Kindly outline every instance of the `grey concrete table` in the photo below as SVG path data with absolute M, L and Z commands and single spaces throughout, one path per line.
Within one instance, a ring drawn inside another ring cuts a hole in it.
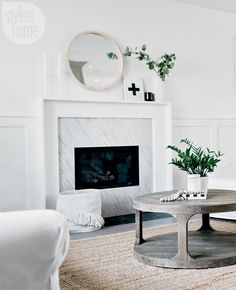
M 210 226 L 209 213 L 232 211 L 236 211 L 236 191 L 226 190 L 208 190 L 208 196 L 206 200 L 180 200 L 172 202 L 160 202 L 160 197 L 169 195 L 177 191 L 162 192 L 143 195 L 134 199 L 133 204 L 136 211 L 136 237 L 134 249 L 134 255 L 137 260 L 145 264 L 162 267 L 175 268 L 202 268 L 217 267 L 236 264 L 236 233 L 216 231 Z M 142 211 L 153 212 L 168 213 L 176 217 L 177 221 L 177 232 L 164 234 L 146 239 L 143 238 L 142 223 Z M 202 227 L 197 231 L 188 231 L 188 221 L 194 214 L 202 214 Z

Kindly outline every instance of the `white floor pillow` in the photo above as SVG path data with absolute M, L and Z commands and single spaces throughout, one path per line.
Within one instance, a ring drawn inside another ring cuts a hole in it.
M 96 189 L 86 189 L 82 190 L 75 190 L 60 192 L 57 203 L 57 210 L 65 216 L 69 223 L 69 229 L 71 233 L 86 232 L 97 230 L 101 228 L 104 224 L 104 220 L 101 215 L 101 195 L 100 190 Z

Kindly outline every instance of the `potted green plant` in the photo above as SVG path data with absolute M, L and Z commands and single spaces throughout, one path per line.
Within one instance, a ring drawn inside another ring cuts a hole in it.
M 177 153 L 177 157 L 173 158 L 170 163 L 176 166 L 181 170 L 188 173 L 187 178 L 187 187 L 188 191 L 195 192 L 202 192 L 207 193 L 208 177 L 208 173 L 212 173 L 217 165 L 221 161 L 220 157 L 223 155 L 220 151 L 216 152 L 208 148 L 204 149 L 200 146 L 196 146 L 191 140 L 187 139 L 183 139 L 179 142 L 184 145 L 184 149 L 181 149 L 174 145 L 170 145 L 166 148 L 172 150 Z

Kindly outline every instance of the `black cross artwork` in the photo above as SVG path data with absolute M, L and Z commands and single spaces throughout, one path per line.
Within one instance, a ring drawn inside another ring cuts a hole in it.
M 136 88 L 135 85 L 135 83 L 132 83 L 132 87 L 128 87 L 128 91 L 132 91 L 134 97 L 135 95 L 136 97 L 136 91 L 140 91 L 140 88 Z

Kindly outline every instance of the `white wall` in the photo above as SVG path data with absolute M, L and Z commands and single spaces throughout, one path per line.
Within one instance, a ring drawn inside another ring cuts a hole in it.
M 104 32 L 112 36 L 123 48 L 127 45 L 135 46 L 146 43 L 152 55 L 157 57 L 164 52 L 176 52 L 178 58 L 174 69 L 169 80 L 163 84 L 165 97 L 174 103 L 174 117 L 220 117 L 233 117 L 236 100 L 235 95 L 235 76 L 233 72 L 236 64 L 234 57 L 234 36 L 236 32 L 236 15 L 165 0 L 131 1 L 100 0 L 99 2 L 92 0 L 85 1 L 79 0 L 61 0 L 57 1 L 35 0 L 33 2 L 42 10 L 46 18 L 46 31 L 42 38 L 34 44 L 27 46 L 20 46 L 10 42 L 1 31 L 0 39 L 1 49 L 0 62 L 1 88 L 0 113 L 15 112 L 32 113 L 33 108 L 32 99 L 40 95 L 39 84 L 42 54 L 46 52 L 49 58 L 50 73 L 56 74 L 56 52 L 64 53 L 69 42 L 76 33 L 86 30 L 95 30 Z M 70 97 L 80 98 L 119 99 L 123 98 L 123 93 L 121 83 L 115 88 L 109 91 L 96 93 L 88 91 L 78 86 L 74 82 L 69 80 Z M 125 74 L 149 78 L 153 77 L 153 72 L 149 72 L 142 63 L 126 61 Z M 201 107 L 202 100 L 207 106 Z M 209 104 L 213 104 L 213 108 L 209 110 Z M 194 110 L 189 109 L 194 106 Z
M 158 57 L 165 52 L 175 52 L 177 56 L 176 66 L 171 74 L 170 78 L 164 83 L 158 84 L 164 99 L 170 101 L 173 105 L 175 142 L 182 136 L 190 137 L 198 142 L 222 148 L 230 156 L 233 147 L 228 144 L 236 144 L 234 120 L 236 103 L 236 15 L 198 7 L 166 0 L 130 1 L 118 0 L 89 0 L 85 1 L 79 0 L 34 0 L 33 3 L 40 7 L 46 17 L 46 30 L 42 38 L 37 42 L 28 46 L 20 46 L 10 42 L 5 36 L 1 27 L 0 34 L 1 53 L 0 58 L 0 115 L 8 118 L 38 116 L 34 101 L 37 97 L 42 96 L 42 54 L 47 53 L 50 81 L 56 80 L 56 55 L 59 51 L 63 55 L 70 40 L 78 33 L 85 30 L 93 30 L 100 31 L 112 36 L 123 49 L 126 45 L 135 46 L 141 46 L 144 42 L 148 47 L 151 55 Z M 88 91 L 80 87 L 64 73 L 62 77 L 66 78 L 65 97 L 82 99 L 109 100 L 123 99 L 123 91 L 121 82 L 114 88 L 105 92 L 97 92 Z M 135 61 L 125 60 L 125 75 L 150 79 L 155 78 L 152 72 L 148 71 L 144 65 Z M 225 118 L 229 119 L 226 127 L 221 125 L 219 133 L 209 138 L 208 121 L 224 122 Z M 8 195 L 13 193 L 11 186 L 5 187 L 0 177 L 0 189 L 4 189 Z M 228 175 L 234 179 L 235 175 L 233 167 L 228 170 Z M 15 130 L 14 140 L 18 141 L 18 134 L 24 131 Z M 52 91 L 49 97 L 57 97 L 56 92 Z M 24 161 L 27 167 L 32 159 Z M 201 124 L 205 122 L 203 126 L 198 126 L 198 119 Z M 0 137 L 6 140 L 4 133 Z M 9 137 L 9 144 L 13 142 Z M 38 160 L 32 155 L 33 160 Z M 13 178 L 9 178 L 9 184 Z M 41 171 L 38 165 L 37 170 Z

